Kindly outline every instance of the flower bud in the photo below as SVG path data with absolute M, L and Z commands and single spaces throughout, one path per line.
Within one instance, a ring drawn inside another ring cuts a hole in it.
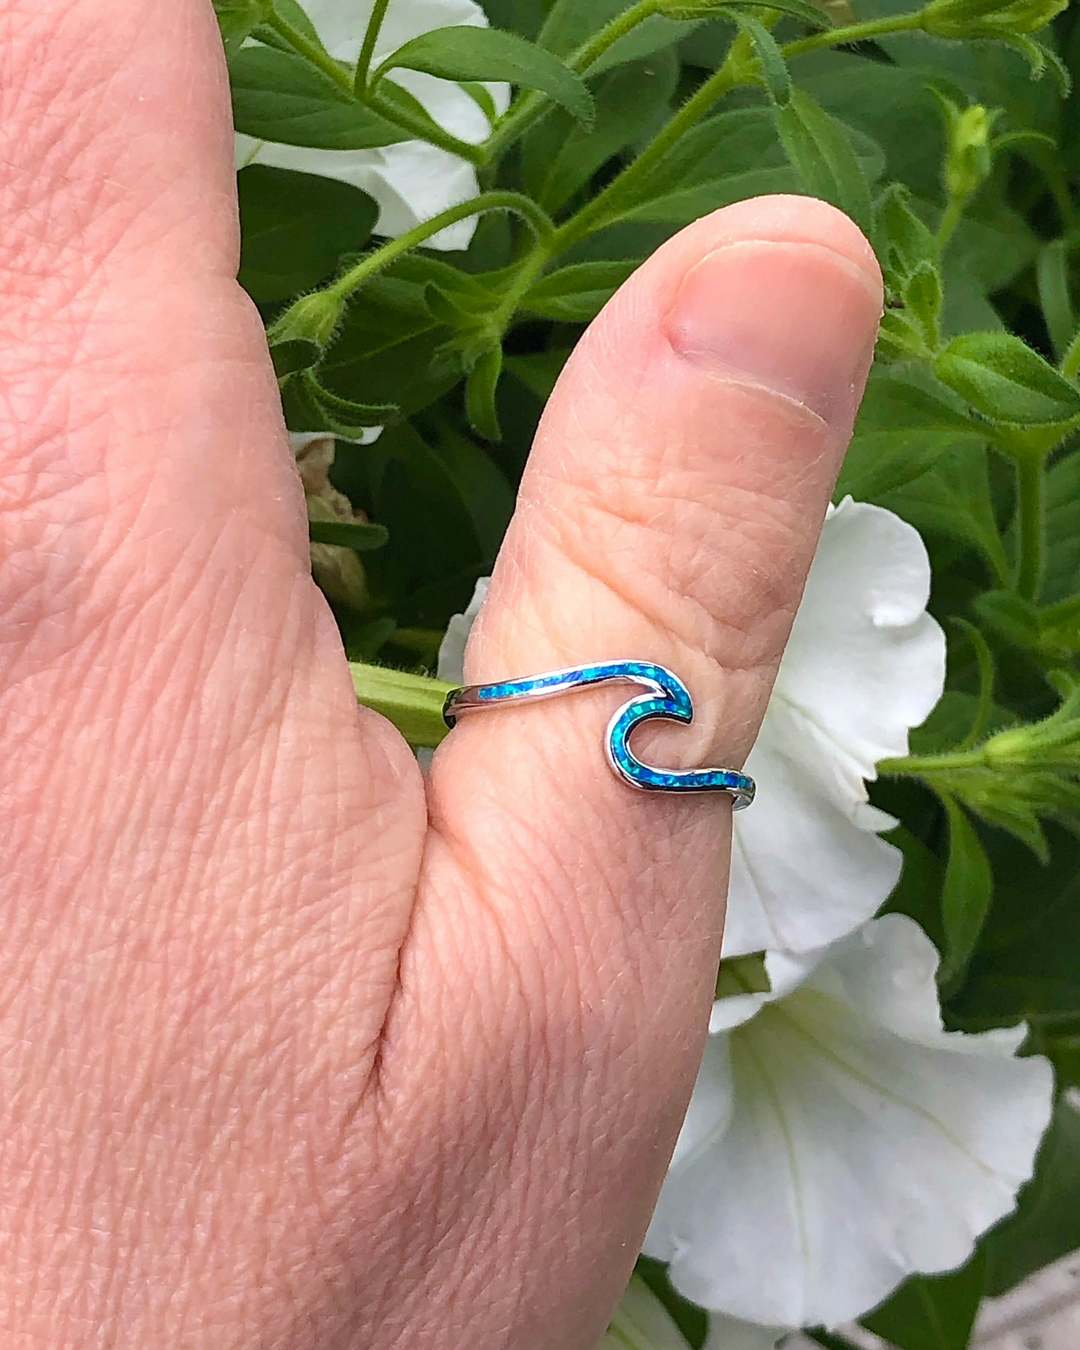
M 987 178 L 992 167 L 991 130 L 1000 110 L 987 108 L 981 104 L 973 104 L 961 109 L 939 93 L 938 97 L 946 116 L 946 149 L 943 170 L 944 185 L 950 198 L 964 200 L 971 196 Z
M 921 25 L 925 31 L 946 38 L 997 38 L 1030 34 L 1043 28 L 1068 5 L 1068 0 L 1012 0 L 1004 5 L 998 0 L 932 0 L 921 12 Z
M 345 300 L 329 289 L 303 296 L 291 305 L 274 323 L 268 331 L 268 340 L 272 348 L 293 342 L 312 343 L 321 351 L 330 345 L 344 312 Z

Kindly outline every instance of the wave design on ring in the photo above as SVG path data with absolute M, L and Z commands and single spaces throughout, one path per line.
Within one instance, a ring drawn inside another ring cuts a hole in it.
M 661 769 L 644 764 L 630 749 L 629 736 L 641 724 L 654 718 L 690 724 L 694 715 L 692 699 L 686 685 L 673 671 L 659 664 L 632 660 L 616 660 L 575 666 L 530 677 L 456 688 L 447 695 L 443 710 L 444 721 L 451 729 L 462 714 L 500 704 L 513 704 L 534 701 L 606 683 L 627 683 L 643 686 L 647 692 L 635 696 L 617 710 L 608 724 L 605 744 L 609 764 L 619 779 L 640 790 L 686 793 L 721 791 L 731 794 L 734 810 L 746 808 L 755 796 L 755 784 L 750 776 L 727 768 Z

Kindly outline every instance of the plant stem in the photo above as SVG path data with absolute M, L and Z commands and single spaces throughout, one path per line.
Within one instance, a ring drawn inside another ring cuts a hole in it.
M 350 671 L 358 701 L 388 718 L 411 745 L 430 747 L 437 746 L 449 732 L 442 716 L 443 705 L 452 685 L 431 678 L 373 665 L 350 663 Z
M 375 0 L 365 33 L 357 64 L 353 86 L 355 95 L 359 98 L 363 98 L 367 90 L 368 77 L 376 43 L 389 5 L 389 0 Z
M 566 58 L 566 64 L 578 74 L 585 74 L 613 44 L 645 20 L 663 9 L 662 0 L 640 0 L 614 18 Z M 493 163 L 537 121 L 546 113 L 552 104 L 551 97 L 541 91 L 531 90 L 521 94 L 500 120 L 483 146 L 485 162 Z
M 744 80 L 745 61 L 749 51 L 749 42 L 740 33 L 721 67 L 707 79 L 642 152 L 600 193 L 556 230 L 552 252 L 562 252 L 581 239 L 619 218 L 611 209 L 631 189 L 657 167 L 680 137 L 689 130 L 729 91 Z
M 1017 514 L 1018 536 L 1016 590 L 1022 598 L 1033 601 L 1037 598 L 1041 584 L 1045 558 L 1046 486 L 1045 459 L 1042 455 L 1028 455 L 1017 458 L 1017 483 L 1018 497 Z
M 936 242 L 939 258 L 942 256 L 952 236 L 963 217 L 963 213 L 968 201 L 968 196 L 950 196 L 942 215 L 936 237 Z
M 412 137 L 437 146 L 478 165 L 482 162 L 483 151 L 480 145 L 464 141 L 444 130 L 429 118 L 414 117 L 409 111 L 378 93 L 369 91 L 368 100 L 369 106 L 382 118 L 409 132 Z
M 353 93 L 353 84 L 346 70 L 318 44 L 313 42 L 304 34 L 292 26 L 276 12 L 272 12 L 265 22 L 299 54 L 304 57 L 317 68 L 341 90 L 352 97 Z
M 385 99 L 377 97 L 369 102 L 380 117 L 416 138 L 438 146 L 474 163 L 482 162 L 482 147 L 464 141 L 441 129 L 433 122 L 412 117 L 407 111 Z M 320 46 L 275 13 L 267 22 L 295 51 L 315 66 L 352 101 L 356 101 L 354 81 L 347 70 Z
M 541 240 L 550 239 L 553 231 L 552 221 L 527 196 L 511 191 L 492 191 L 453 206 L 368 254 L 326 289 L 326 293 L 344 300 L 369 278 L 444 228 L 473 215 L 495 210 L 511 211 L 521 216 Z
M 784 44 L 781 49 L 784 56 L 788 58 L 823 48 L 866 40 L 878 36 L 921 28 L 921 14 L 917 12 L 883 17 L 838 28 L 824 30 Z

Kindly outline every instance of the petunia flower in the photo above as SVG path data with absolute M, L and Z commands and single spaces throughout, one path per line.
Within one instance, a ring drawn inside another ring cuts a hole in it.
M 459 156 L 419 140 L 408 140 L 382 147 L 356 150 L 317 149 L 260 141 L 245 135 L 237 135 L 237 167 L 256 162 L 339 179 L 364 189 L 381 207 L 375 232 L 395 237 L 453 205 L 479 194 L 475 167 Z M 477 144 L 489 135 L 490 123 L 475 98 L 459 84 L 420 72 L 396 69 L 387 75 L 418 99 L 437 124 L 462 140 Z M 443 26 L 487 26 L 487 16 L 474 0 L 391 0 L 375 49 L 374 65 L 416 36 Z M 331 56 L 352 63 L 359 54 L 374 0 L 300 0 Z M 426 242 L 432 247 L 446 250 L 467 248 L 476 220 L 464 220 L 441 231 Z M 486 84 L 497 111 L 504 111 L 510 99 L 507 84 Z
M 1016 1058 L 1024 1028 L 971 1035 L 943 1031 L 935 981 L 938 953 L 918 925 L 904 915 L 889 915 L 871 922 L 805 962 L 805 977 L 781 997 L 774 993 L 742 1023 L 710 1037 L 693 1097 L 646 1241 L 645 1252 L 670 1263 L 669 1276 L 680 1293 L 717 1313 L 712 1345 L 767 1347 L 795 1327 L 842 1324 L 874 1307 L 911 1273 L 952 1270 L 969 1258 L 978 1236 L 1013 1209 L 1019 1187 L 1028 1179 L 1051 1112 L 1054 1075 L 1043 1058 Z
M 938 623 L 925 611 L 930 589 L 930 562 L 918 531 L 889 510 L 845 498 L 827 518 L 761 730 L 745 767 L 760 785 L 753 807 L 735 816 L 724 956 L 764 951 L 803 953 L 822 947 L 871 918 L 894 888 L 901 866 L 900 852 L 877 835 L 896 822 L 869 804 L 865 782 L 874 778 L 878 759 L 906 754 L 909 729 L 923 721 L 941 696 L 945 673 L 945 640 Z

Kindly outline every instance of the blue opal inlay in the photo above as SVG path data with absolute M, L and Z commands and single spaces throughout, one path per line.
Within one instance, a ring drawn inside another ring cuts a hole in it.
M 639 724 L 652 719 L 666 719 L 688 724 L 693 720 L 693 704 L 688 690 L 678 676 L 665 667 L 653 663 L 624 660 L 588 664 L 526 678 L 464 687 L 450 691 L 444 707 L 444 720 L 452 728 L 462 713 L 497 702 L 510 703 L 544 698 L 606 682 L 632 683 L 644 686 L 647 691 L 632 698 L 615 713 L 608 726 L 606 747 L 609 762 L 619 778 L 640 789 L 675 792 L 725 791 L 732 794 L 734 809 L 741 809 L 752 802 L 756 787 L 751 777 L 730 769 L 663 770 L 648 766 L 635 756 L 629 745 L 630 735 Z

